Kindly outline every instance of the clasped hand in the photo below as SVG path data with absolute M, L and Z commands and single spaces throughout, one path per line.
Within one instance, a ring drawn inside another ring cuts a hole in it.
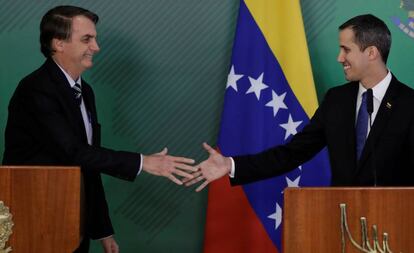
M 232 164 L 231 159 L 222 155 L 206 143 L 203 143 L 203 147 L 209 154 L 209 158 L 195 166 L 198 170 L 192 174 L 194 178 L 186 178 L 182 181 L 186 186 L 190 186 L 201 181 L 204 181 L 196 188 L 196 192 L 200 191 L 204 188 L 211 182 L 224 176 L 229 174 L 231 169 Z
M 186 179 L 192 179 L 195 177 L 190 173 L 198 171 L 196 170 L 198 169 L 190 164 L 194 164 L 194 160 L 189 158 L 172 156 L 168 155 L 168 149 L 164 148 L 161 152 L 147 156 L 143 155 L 143 165 L 142 169 L 148 173 L 158 176 L 163 176 L 169 179 L 180 186 L 184 183 L 179 179 L 175 176 L 180 176 Z
M 205 188 L 209 183 L 230 173 L 231 165 L 231 159 L 223 156 L 206 143 L 203 143 L 203 147 L 209 154 L 209 158 L 195 166 L 193 166 L 194 160 L 189 158 L 172 156 L 168 155 L 168 151 L 167 148 L 158 153 L 151 155 L 143 156 L 143 170 L 151 174 L 158 176 L 163 176 L 169 179 L 179 185 L 185 184 L 186 186 L 190 186 L 201 181 L 204 181 L 195 189 L 198 192 Z M 177 178 L 177 176 L 181 177 L 182 179 Z

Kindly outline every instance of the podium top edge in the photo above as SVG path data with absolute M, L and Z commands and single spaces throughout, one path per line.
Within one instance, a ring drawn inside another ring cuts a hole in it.
M 353 190 L 357 191 L 364 190 L 414 190 L 414 186 L 401 187 L 403 186 L 379 186 L 373 187 L 375 186 L 363 187 L 359 187 L 361 186 L 355 187 L 349 187 L 351 186 L 344 187 L 330 186 L 328 187 L 288 187 L 284 190 L 287 191 L 304 191 L 302 190 L 311 191 L 334 191 Z
M 51 165 L 43 166 L 39 165 L 33 166 L 26 166 L 28 165 L 20 166 L 14 166 L 2 165 L 1 167 L 0 165 L 0 169 L 11 169 L 15 170 L 26 169 L 50 169 L 67 170 L 80 169 L 80 167 L 78 166 L 49 166 Z

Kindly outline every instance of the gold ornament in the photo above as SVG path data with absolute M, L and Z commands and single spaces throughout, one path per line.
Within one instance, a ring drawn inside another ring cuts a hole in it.
M 4 205 L 3 201 L 0 201 L 0 253 L 8 253 L 12 251 L 11 247 L 5 248 L 7 242 L 9 238 L 12 233 L 12 228 L 14 224 L 12 220 L 12 215 L 9 211 L 8 207 Z

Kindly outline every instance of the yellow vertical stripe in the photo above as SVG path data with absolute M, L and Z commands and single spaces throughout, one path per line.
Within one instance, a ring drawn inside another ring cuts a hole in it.
M 304 29 L 299 0 L 244 0 L 247 6 L 255 20 L 261 30 L 273 53 L 276 57 L 284 73 L 289 84 L 300 103 L 309 117 L 312 116 L 317 107 L 317 101 L 314 83 L 311 68 L 308 50 Z

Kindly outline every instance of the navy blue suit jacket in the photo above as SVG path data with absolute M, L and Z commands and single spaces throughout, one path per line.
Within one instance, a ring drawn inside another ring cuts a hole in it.
M 332 186 L 370 186 L 374 185 L 391 186 L 403 186 L 414 185 L 414 90 L 399 81 L 393 76 L 379 109 L 365 145 L 360 161 L 356 159 L 355 129 L 356 109 L 356 102 L 358 90 L 358 82 L 352 82 L 330 89 L 309 123 L 301 132 L 294 136 L 288 144 L 272 148 L 259 154 L 234 157 L 236 169 L 235 178 L 231 180 L 232 184 L 243 184 L 279 175 L 294 169 L 314 156 L 327 145 L 332 173 Z M 315 173 L 319 172 L 315 168 Z
M 103 238 L 114 233 L 109 217 L 107 204 L 101 178 L 101 173 L 131 181 L 135 179 L 140 165 L 140 154 L 111 150 L 100 147 L 100 126 L 98 122 L 94 95 L 90 86 L 82 79 L 82 94 L 85 104 L 90 116 L 93 132 L 93 144 L 88 146 L 84 124 L 79 107 L 76 103 L 72 90 L 64 74 L 52 59 L 47 59 L 45 63 L 38 69 L 24 78 L 19 84 L 12 97 L 8 109 L 8 119 L 5 134 L 5 150 L 2 164 L 13 165 L 57 165 L 80 166 L 84 178 L 86 206 L 86 236 L 93 239 Z

